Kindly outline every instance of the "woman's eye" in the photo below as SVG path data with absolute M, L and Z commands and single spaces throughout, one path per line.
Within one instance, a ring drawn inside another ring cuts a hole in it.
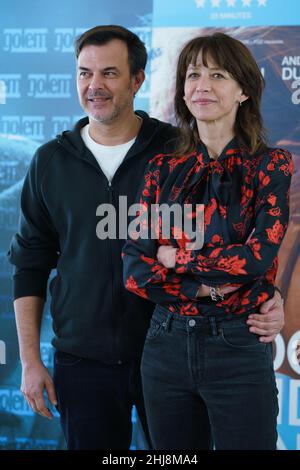
M 188 74 L 188 78 L 193 78 L 191 79 L 195 78 L 198 78 L 199 76 L 199 74 L 197 73 L 193 73 L 195 72 Z

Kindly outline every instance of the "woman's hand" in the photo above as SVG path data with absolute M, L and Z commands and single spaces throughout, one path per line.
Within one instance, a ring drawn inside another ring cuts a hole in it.
M 167 268 L 173 268 L 175 267 L 176 257 L 176 248 L 169 246 L 161 245 L 163 246 L 160 246 L 157 252 L 157 260 Z

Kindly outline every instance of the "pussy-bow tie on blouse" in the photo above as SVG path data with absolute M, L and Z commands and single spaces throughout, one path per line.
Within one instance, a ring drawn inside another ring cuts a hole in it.
M 192 154 L 183 167 L 179 164 L 178 175 L 175 171 L 172 187 L 167 184 L 167 188 L 163 186 L 160 199 L 169 204 L 180 203 L 180 204 L 196 202 L 202 203 L 206 203 L 214 197 L 220 205 L 225 206 L 228 204 L 230 199 L 242 185 L 242 171 L 238 172 L 234 171 L 233 164 L 233 158 L 235 161 L 234 168 L 242 162 L 242 150 L 238 145 L 236 139 L 232 139 L 226 146 L 218 158 L 214 159 L 210 158 L 206 147 L 203 143 L 199 143 L 196 152 Z M 197 194 L 202 196 L 205 190 L 206 195 L 205 200 L 199 200 Z

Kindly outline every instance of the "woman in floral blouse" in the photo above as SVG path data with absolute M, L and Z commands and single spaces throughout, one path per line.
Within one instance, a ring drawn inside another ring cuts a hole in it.
M 154 449 L 209 449 L 212 445 L 217 449 L 276 449 L 278 403 L 272 357 L 272 345 L 260 342 L 258 336 L 248 331 L 247 318 L 265 301 L 273 296 L 278 251 L 288 225 L 289 211 L 289 190 L 293 167 L 291 156 L 287 150 L 268 147 L 265 139 L 260 107 L 264 79 L 251 53 L 240 41 L 221 33 L 199 37 L 186 44 L 179 57 L 176 82 L 175 108 L 180 130 L 180 138 L 175 152 L 170 155 L 158 155 L 150 164 L 145 175 L 145 185 L 142 193 L 140 216 L 150 230 L 147 236 L 135 233 L 124 247 L 124 278 L 127 289 L 157 303 L 146 339 L 142 361 L 142 376 L 148 422 Z M 157 209 L 161 204 L 185 206 L 191 209 L 189 219 L 194 231 L 204 229 L 203 247 L 193 246 L 191 236 L 177 216 L 172 218 L 169 238 L 164 235 L 165 227 L 162 215 Z M 203 208 L 204 204 L 204 225 L 198 216 Z M 151 210 L 159 214 L 152 218 Z

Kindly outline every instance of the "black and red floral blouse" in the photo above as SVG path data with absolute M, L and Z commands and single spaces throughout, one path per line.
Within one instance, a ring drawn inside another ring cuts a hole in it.
M 287 228 L 289 216 L 289 192 L 293 166 L 291 155 L 288 151 L 280 149 L 269 149 L 265 154 L 251 155 L 233 139 L 225 148 L 217 160 L 211 159 L 204 144 L 200 144 L 195 153 L 186 156 L 158 155 L 150 162 L 145 174 L 145 182 L 140 201 L 148 215 L 153 204 L 189 204 L 194 207 L 198 204 L 204 204 L 204 246 L 200 249 L 186 249 L 189 239 L 184 232 L 178 237 L 176 224 L 171 227 L 170 239 L 163 238 L 161 218 L 154 230 L 156 237 L 131 239 L 123 247 L 124 277 L 125 286 L 130 291 L 156 303 L 163 304 L 168 310 L 185 315 L 215 315 L 219 313 L 247 314 L 258 310 L 258 306 L 274 295 L 274 283 L 277 270 L 277 254 Z M 209 297 L 196 298 L 198 288 L 201 283 L 211 286 L 227 284 L 239 284 L 239 290 L 225 296 L 224 300 L 215 302 Z M 156 254 L 160 244 L 168 244 L 178 248 L 176 255 L 175 269 L 168 269 L 158 262 Z M 196 222 L 196 210 L 192 214 Z

